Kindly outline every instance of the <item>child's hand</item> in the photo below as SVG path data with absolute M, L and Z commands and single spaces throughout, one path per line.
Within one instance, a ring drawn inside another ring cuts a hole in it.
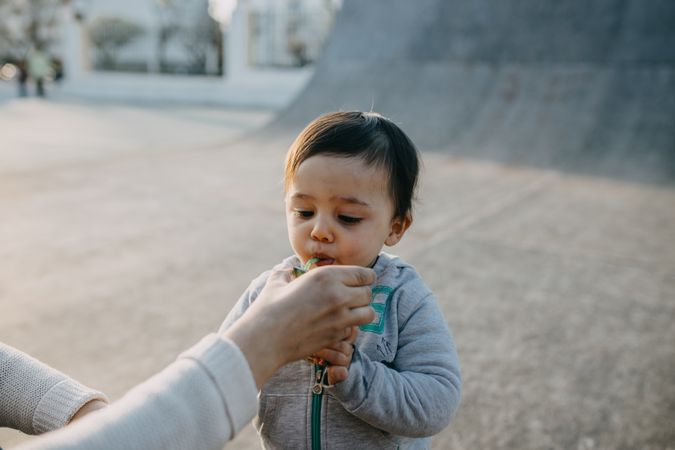
M 353 353 L 353 343 L 356 339 L 358 332 L 358 327 L 351 327 L 351 333 L 347 338 L 317 352 L 315 356 L 322 359 L 330 365 L 327 368 L 328 384 L 332 385 L 346 380 L 348 376 L 348 369 L 352 359 Z

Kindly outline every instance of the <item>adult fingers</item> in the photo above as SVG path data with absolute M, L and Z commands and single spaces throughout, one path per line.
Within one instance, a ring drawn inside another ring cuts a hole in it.
M 372 322 L 375 318 L 375 311 L 369 306 L 362 306 L 343 310 L 333 316 L 323 317 L 320 321 L 316 323 L 317 330 L 322 330 L 327 333 L 324 337 L 330 337 L 330 342 L 336 342 L 350 339 L 354 333 L 354 328 Z
M 310 271 L 297 280 L 302 288 L 307 290 L 307 294 L 317 299 L 315 302 L 317 307 L 315 313 L 320 314 L 334 314 L 336 310 L 364 306 L 370 303 L 372 295 L 370 286 L 376 277 L 371 269 L 353 266 L 323 266 Z M 310 294 L 309 290 L 316 291 Z
M 345 317 L 345 321 L 344 326 L 349 327 L 354 327 L 367 324 L 371 322 L 375 319 L 375 313 L 373 309 L 369 306 L 363 306 L 359 307 L 353 308 L 346 312 Z
M 344 294 L 344 302 L 343 306 L 350 308 L 354 308 L 365 307 L 371 304 L 372 298 L 372 292 L 370 286 L 363 286 L 361 287 L 349 287 L 345 288 Z
M 331 265 L 329 266 L 323 266 L 308 272 L 317 274 L 324 273 L 329 273 L 336 278 L 346 286 L 368 286 L 375 282 L 376 275 L 373 269 L 356 266 L 343 266 Z
M 337 316 L 329 317 L 325 317 L 315 324 L 315 328 L 310 341 L 320 348 L 329 347 L 334 343 L 342 341 L 351 344 L 356 338 L 354 331 L 354 327 L 372 322 L 375 318 L 375 314 L 371 307 L 365 307 L 353 308 L 343 312 Z
M 343 283 L 348 286 L 369 286 L 376 281 L 376 275 L 373 269 L 355 266 L 338 266 L 342 267 L 343 271 L 341 275 Z
M 354 343 L 358 335 L 358 327 L 351 327 L 350 331 L 350 335 L 346 338 L 343 341 L 350 345 Z

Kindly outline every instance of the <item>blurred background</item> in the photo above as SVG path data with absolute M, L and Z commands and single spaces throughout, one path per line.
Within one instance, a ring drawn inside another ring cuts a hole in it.
M 432 441 L 435 449 L 675 449 L 675 48 L 675 3 L 667 0 L 563 0 L 543 3 L 536 0 L 283 0 L 100 1 L 0 0 L 0 339 L 115 398 L 159 370 L 206 333 L 215 330 L 251 279 L 289 254 L 282 202 L 282 164 L 287 147 L 308 121 L 329 110 L 377 110 L 397 122 L 420 148 L 425 164 L 413 227 L 392 251 L 414 264 L 434 291 L 456 339 L 464 377 L 463 403 L 453 423 Z M 231 448 L 260 448 L 254 429 L 248 426 L 231 444 Z M 31 437 L 0 428 L 0 446 L 8 448 Z
M 278 107 L 288 100 L 275 89 L 269 89 L 258 101 L 236 94 L 241 85 L 250 90 L 250 77 L 256 77 L 255 86 L 259 89 L 285 82 L 293 87 L 307 75 L 306 67 L 316 60 L 329 33 L 340 3 L 334 0 L 304 0 L 276 2 L 263 0 L 242 2 L 238 5 L 235 0 L 195 0 L 187 1 L 109 2 L 93 0 L 62 1 L 50 0 L 7 0 L 0 3 L 0 60 L 2 64 L 0 79 L 18 84 L 22 95 L 38 91 L 37 82 L 42 80 L 61 94 L 86 98 L 120 101 L 184 101 L 200 104 L 229 104 Z

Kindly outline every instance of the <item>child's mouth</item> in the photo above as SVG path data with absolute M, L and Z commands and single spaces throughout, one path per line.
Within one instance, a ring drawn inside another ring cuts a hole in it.
M 293 276 L 298 277 L 315 267 L 322 266 L 330 265 L 334 264 L 335 260 L 331 258 L 323 256 L 314 256 L 307 261 L 302 267 L 293 267 Z
M 334 264 L 335 260 L 333 258 L 321 257 L 317 257 L 318 261 L 314 264 L 317 266 L 323 266 L 330 265 Z

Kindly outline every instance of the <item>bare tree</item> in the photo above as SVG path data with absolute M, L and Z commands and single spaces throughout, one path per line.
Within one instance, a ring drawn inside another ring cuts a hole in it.
M 181 70 L 190 73 L 203 73 L 207 71 L 206 63 L 210 54 L 216 57 L 218 71 L 222 72 L 222 51 L 223 47 L 222 36 L 218 23 L 208 15 L 208 0 L 201 0 L 189 2 L 176 0 L 155 0 L 157 14 L 159 19 L 158 54 L 161 71 L 170 71 Z M 184 49 L 185 59 L 176 67 L 169 62 L 166 56 L 167 49 L 172 43 Z
M 0 53 L 15 59 L 22 59 L 32 47 L 38 47 L 48 51 L 54 42 L 58 40 L 60 9 L 65 6 L 63 0 L 0 0 Z
M 135 23 L 119 17 L 99 17 L 91 23 L 89 30 L 89 35 L 92 43 L 97 50 L 97 66 L 102 69 L 115 69 L 117 65 L 118 54 L 120 50 L 143 34 L 143 29 Z
M 157 54 L 160 72 L 166 72 L 170 71 L 169 64 L 166 55 L 167 48 L 171 42 L 180 31 L 181 12 L 180 3 L 175 0 L 155 0 L 155 9 L 157 14 L 159 25 L 158 29 L 157 50 Z
M 190 25 L 184 28 L 180 34 L 180 41 L 187 53 L 189 71 L 196 73 L 207 73 L 207 63 L 208 54 L 217 55 L 217 61 L 218 71 L 222 72 L 222 50 L 223 46 L 222 35 L 219 24 L 209 15 L 207 8 L 201 8 L 193 17 L 194 19 Z

